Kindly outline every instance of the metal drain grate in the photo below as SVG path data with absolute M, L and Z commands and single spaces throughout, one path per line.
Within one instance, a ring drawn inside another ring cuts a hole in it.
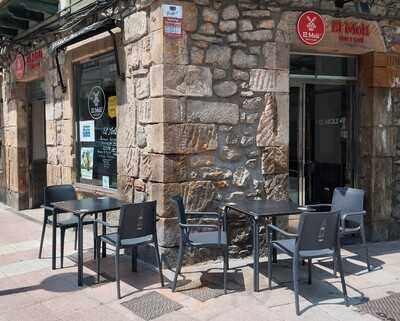
M 182 291 L 182 293 L 202 302 L 204 302 L 211 299 L 216 298 L 224 294 L 224 290 L 222 289 L 215 289 L 203 286 L 201 287 Z M 228 293 L 232 291 L 227 291 Z
M 400 321 L 400 293 L 396 293 L 379 299 L 373 300 L 366 303 L 357 306 L 358 311 L 362 313 L 367 313 L 372 315 L 382 320 L 389 321 Z
M 135 298 L 128 301 L 121 303 L 123 306 L 143 319 L 148 321 L 168 313 L 181 309 L 183 306 L 176 302 L 164 296 L 157 292 L 154 291 L 139 297 Z

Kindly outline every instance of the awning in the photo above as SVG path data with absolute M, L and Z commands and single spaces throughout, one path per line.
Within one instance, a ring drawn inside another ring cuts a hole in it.
M 50 44 L 49 49 L 49 53 L 53 53 L 68 46 L 81 41 L 87 39 L 103 32 L 109 31 L 116 27 L 115 20 L 111 19 L 101 21 L 97 22 L 89 26 L 83 28 L 78 31 L 56 41 Z
M 0 0 L 0 38 L 2 37 L 10 39 L 17 38 L 28 30 L 33 29 L 42 23 L 47 19 L 57 13 L 59 9 L 58 5 L 59 1 L 57 0 Z

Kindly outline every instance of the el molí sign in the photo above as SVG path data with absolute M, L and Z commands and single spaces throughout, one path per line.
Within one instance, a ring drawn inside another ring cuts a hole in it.
M 351 20 L 347 21 L 343 21 L 338 19 L 331 20 L 331 32 L 338 34 L 338 40 L 343 42 L 356 43 L 364 43 L 366 38 L 370 36 L 370 28 L 369 24 L 362 22 L 351 21 Z

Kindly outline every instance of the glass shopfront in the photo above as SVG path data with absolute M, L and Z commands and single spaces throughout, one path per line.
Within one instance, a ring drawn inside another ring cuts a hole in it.
M 290 110 L 289 115 L 290 124 L 289 133 L 289 193 L 292 200 L 300 204 L 330 203 L 334 188 L 342 186 L 353 186 L 354 182 L 355 152 L 355 140 L 356 104 L 355 99 L 356 95 L 357 61 L 355 57 L 344 57 L 305 55 L 296 54 L 291 56 Z
M 110 188 L 117 188 L 117 126 L 116 111 L 117 107 L 116 88 L 115 84 L 116 78 L 116 66 L 114 54 L 106 54 L 75 65 L 76 93 L 76 117 L 77 139 L 76 143 L 77 149 L 77 182 Z

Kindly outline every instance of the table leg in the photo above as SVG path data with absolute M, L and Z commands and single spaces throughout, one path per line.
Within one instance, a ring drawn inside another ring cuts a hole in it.
M 277 251 L 274 247 L 273 249 L 273 253 L 272 251 L 273 258 L 272 262 L 275 263 L 277 263 Z M 275 230 L 272 230 L 272 240 L 276 240 L 277 234 Z M 272 225 L 276 226 L 277 222 L 277 219 L 274 215 L 272 218 Z
M 52 269 L 55 270 L 56 268 L 56 249 L 57 231 L 57 210 L 55 209 L 53 210 L 52 221 Z
M 84 215 L 77 215 L 78 217 L 78 286 L 82 286 L 83 284 L 83 221 Z
M 257 218 L 252 220 L 253 230 L 253 250 L 254 270 L 253 283 L 254 291 L 257 292 L 259 291 L 259 226 Z
M 106 256 L 106 243 L 104 242 L 102 242 L 102 257 L 105 258 Z M 105 235 L 106 233 L 106 227 L 104 224 L 102 227 L 102 235 Z M 102 215 L 102 221 L 106 222 L 106 212 L 103 212 Z

